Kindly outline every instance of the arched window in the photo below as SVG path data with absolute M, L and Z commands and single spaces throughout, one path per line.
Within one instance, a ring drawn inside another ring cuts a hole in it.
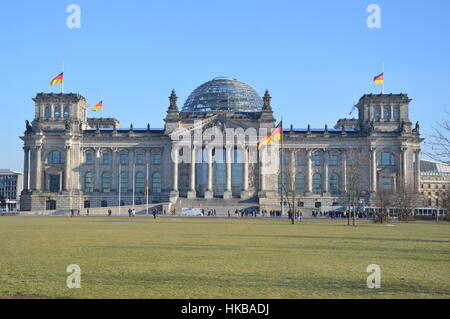
M 140 172 L 137 172 L 135 178 L 135 192 L 141 194 L 145 193 L 144 192 L 145 184 L 145 177 L 144 173 Z
M 295 183 L 296 193 L 299 194 L 304 194 L 305 190 L 305 177 L 303 174 L 299 173 L 297 173 L 295 179 Z
M 388 152 L 383 152 L 378 155 L 378 166 L 394 166 L 395 164 L 395 157 L 392 153 Z
M 317 173 L 315 173 L 312 178 L 312 182 L 313 192 L 315 194 L 321 194 L 322 192 L 322 178 L 321 174 Z
M 160 193 L 161 191 L 161 182 L 162 184 L 161 174 L 158 172 L 157 172 L 153 174 L 152 181 L 152 192 L 155 193 Z
M 84 177 L 84 192 L 91 193 L 89 192 L 93 192 L 93 173 L 91 172 L 87 172 Z
M 64 105 L 63 116 L 64 118 L 68 118 L 70 114 L 70 112 L 69 105 L 67 104 Z
M 54 116 L 56 119 L 60 118 L 61 114 L 61 107 L 59 106 L 57 106 L 55 107 Z
M 47 160 L 48 164 L 63 164 L 63 160 L 62 153 L 58 151 L 51 151 L 48 155 Z
M 102 192 L 110 192 L 111 186 L 111 176 L 110 172 L 104 172 L 102 175 Z
M 128 192 L 128 173 L 126 172 L 121 172 L 120 177 L 120 191 L 121 193 Z
M 49 119 L 51 116 L 51 110 L 50 105 L 46 105 L 45 109 L 45 113 L 44 115 L 46 119 Z
M 339 192 L 339 177 L 337 174 L 333 173 L 332 172 L 329 176 L 329 191 L 333 194 L 338 194 Z
M 279 194 L 285 194 L 287 190 L 289 185 L 288 184 L 287 174 L 285 173 L 280 173 L 278 176 L 278 190 Z

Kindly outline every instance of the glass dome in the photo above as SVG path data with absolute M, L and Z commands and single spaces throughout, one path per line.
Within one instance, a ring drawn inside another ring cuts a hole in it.
M 218 112 L 222 111 L 245 112 L 257 112 L 261 111 L 263 103 L 261 98 L 254 89 L 246 84 L 236 80 L 236 79 L 224 77 L 217 77 L 201 85 L 192 92 L 186 100 L 182 109 L 183 112 Z

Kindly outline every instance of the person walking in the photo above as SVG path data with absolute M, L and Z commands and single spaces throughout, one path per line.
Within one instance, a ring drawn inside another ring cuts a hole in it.
M 112 212 L 111 209 L 108 209 L 108 216 L 111 216 Z
M 136 214 L 134 207 L 132 210 L 132 217 L 135 217 L 135 212 Z
M 155 220 L 156 218 L 156 210 L 153 210 L 153 216 Z
M 89 207 L 87 210 L 87 215 L 85 216 L 89 216 Z
M 130 218 L 131 217 L 132 211 L 130 207 L 128 210 L 128 214 Z

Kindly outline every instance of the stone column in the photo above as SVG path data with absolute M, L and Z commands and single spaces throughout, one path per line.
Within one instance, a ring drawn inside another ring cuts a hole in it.
M 292 187 L 292 192 L 296 193 L 295 192 L 296 190 L 295 183 L 296 171 L 295 160 L 296 150 L 292 148 L 290 151 L 290 175 L 291 177 L 289 182 L 290 182 L 289 188 Z
M 259 188 L 261 193 L 263 193 L 259 195 L 261 196 L 259 197 L 264 196 L 265 188 L 265 172 L 264 161 L 265 159 L 264 154 L 265 148 L 263 147 L 259 152 L 259 166 L 260 182 L 260 186 Z
M 193 199 L 191 198 L 196 198 L 196 155 L 197 149 L 195 145 L 194 145 L 191 150 L 191 154 L 190 173 L 190 188 L 187 194 L 187 197 Z
M 135 187 L 134 183 L 135 181 L 135 177 L 136 171 L 134 167 L 135 162 L 134 155 L 134 151 L 133 149 L 129 149 L 128 156 L 128 161 L 129 159 L 128 166 L 128 173 L 129 181 L 128 186 L 129 184 L 129 190 L 132 191 L 133 187 Z
M 223 198 L 226 199 L 232 198 L 232 191 L 231 187 L 232 177 L 232 165 L 233 157 L 232 158 L 233 147 L 227 146 L 226 146 L 226 188 L 224 192 Z
M 249 156 L 247 147 L 244 144 L 242 147 L 243 173 L 243 185 L 242 190 L 240 196 L 243 199 L 250 197 L 249 186 L 249 175 L 248 177 L 249 171 Z
M 29 147 L 23 147 L 24 153 L 24 166 L 23 185 L 23 189 L 25 190 L 29 190 L 30 187 L 29 182 L 29 160 L 30 152 Z
M 342 153 L 342 157 L 343 173 L 343 190 L 345 194 L 347 191 L 347 154 L 344 150 Z
M 38 191 L 40 191 L 42 186 L 42 161 L 41 157 L 42 153 L 42 147 L 41 145 L 37 145 L 35 149 L 35 189 Z
M 242 147 L 243 157 L 243 189 L 244 191 L 248 191 L 248 190 L 249 182 L 248 184 L 249 178 L 248 174 L 249 168 L 249 157 L 248 150 L 245 145 Z
M 406 190 L 408 184 L 407 181 L 407 176 L 406 157 L 407 147 L 401 147 L 401 154 L 400 163 L 401 167 L 400 172 L 401 172 L 399 178 L 400 176 L 399 183 L 399 190 Z
M 376 149 L 375 147 L 371 147 L 370 149 L 371 155 L 371 191 L 374 193 L 378 192 L 377 191 L 377 166 L 376 153 Z
M 420 190 L 420 177 L 421 172 L 420 163 L 420 150 L 417 150 L 414 152 L 415 156 L 415 177 L 414 175 L 415 181 L 415 192 L 419 192 Z
M 118 183 L 119 173 L 118 153 L 118 150 L 116 149 L 112 149 L 111 152 L 112 152 L 111 157 L 112 155 L 112 172 L 111 176 L 112 180 L 112 189 L 116 191 L 117 192 L 119 191 L 118 187 L 119 181 Z
M 173 160 L 173 173 L 172 192 L 174 193 L 178 193 L 178 163 L 179 153 L 179 149 L 178 147 L 174 147 Z
M 212 152 L 212 148 L 207 148 L 208 173 L 207 184 L 207 189 L 205 192 L 205 198 L 213 198 L 213 169 Z
M 323 187 L 323 191 L 324 195 L 328 196 L 330 195 L 329 192 L 329 166 L 328 168 L 329 162 L 329 153 L 328 151 L 324 151 L 323 155 L 324 159 L 324 164 L 323 175 L 324 173 L 323 179 L 323 183 L 324 183 Z
M 101 158 L 100 149 L 95 149 L 94 163 L 94 191 L 96 190 L 100 192 L 101 192 L 102 188 L 101 185 L 101 181 L 100 162 Z
M 64 182 L 64 186 L 63 190 L 66 191 L 70 191 L 71 189 L 70 180 L 71 182 L 71 173 L 70 175 L 71 169 L 71 163 L 70 159 L 71 159 L 70 145 L 66 145 L 65 150 L 65 163 Z
M 311 149 L 308 149 L 307 152 L 306 156 L 307 158 L 307 180 L 306 195 L 311 195 L 312 193 L 312 153 Z

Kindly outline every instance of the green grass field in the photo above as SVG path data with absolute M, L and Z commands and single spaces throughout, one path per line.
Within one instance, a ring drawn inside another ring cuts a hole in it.
M 361 223 L 356 227 L 345 226 L 346 221 L 307 220 L 301 225 L 290 225 L 286 219 L 271 219 L 157 218 L 138 217 L 134 219 L 105 217 L 0 217 L 0 298 L 40 297 L 45 298 L 450 298 L 450 223 L 427 222 L 395 223 L 390 227 L 369 222 Z M 381 268 L 381 289 L 368 289 L 366 285 L 367 274 L 366 267 L 370 264 L 378 264 Z M 68 289 L 66 267 L 70 264 L 78 264 L 81 268 L 81 289 Z

